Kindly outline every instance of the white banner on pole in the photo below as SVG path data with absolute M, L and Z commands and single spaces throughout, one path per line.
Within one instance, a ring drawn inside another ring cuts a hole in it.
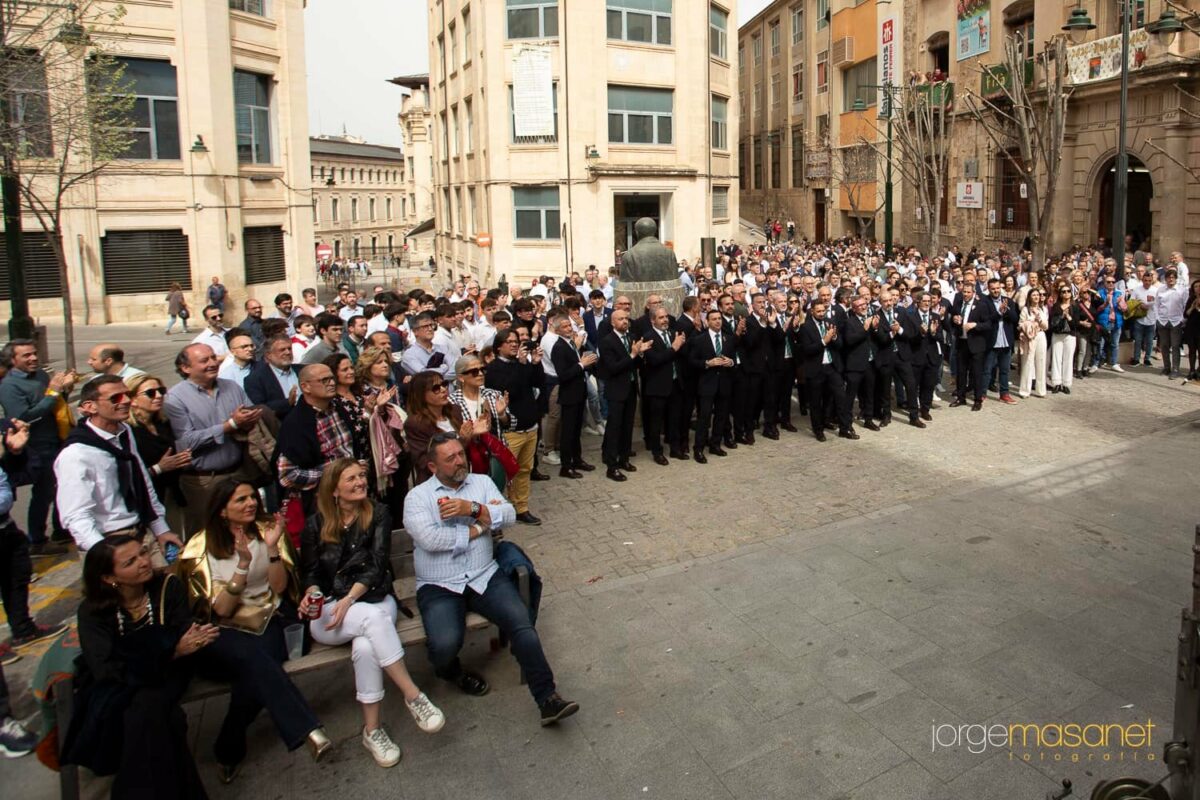
M 902 63 L 900 45 L 901 41 L 899 20 L 889 15 L 880 20 L 878 50 L 879 56 L 877 61 L 878 83 L 883 89 L 877 90 L 881 93 L 878 100 L 879 116 L 885 119 L 893 114 L 892 105 L 896 101 L 894 88 L 902 85 L 899 70 Z
M 513 79 L 513 106 L 515 137 L 546 137 L 555 135 L 552 66 L 550 48 L 543 46 L 525 46 L 514 54 L 512 67 Z

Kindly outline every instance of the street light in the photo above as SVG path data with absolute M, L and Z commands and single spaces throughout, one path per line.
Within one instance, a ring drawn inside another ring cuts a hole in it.
M 1159 19 L 1146 26 L 1147 31 L 1155 36 L 1156 40 L 1164 46 L 1170 46 L 1174 41 L 1178 33 L 1186 30 L 1184 23 L 1178 18 L 1174 9 L 1168 5 L 1161 13 Z
M 1062 26 L 1062 30 L 1067 32 L 1073 43 L 1078 44 L 1082 43 L 1090 31 L 1095 30 L 1096 26 L 1092 21 L 1084 8 L 1078 6 L 1072 10 L 1067 23 Z

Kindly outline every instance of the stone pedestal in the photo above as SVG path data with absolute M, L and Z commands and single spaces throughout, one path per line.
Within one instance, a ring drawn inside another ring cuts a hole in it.
M 636 319 L 645 313 L 646 299 L 654 293 L 662 298 L 664 306 L 672 317 L 678 317 L 682 311 L 682 302 L 685 295 L 684 289 L 678 279 L 665 281 L 643 282 L 631 282 L 621 281 L 616 288 L 615 296 L 626 296 L 631 300 L 632 305 L 630 313 L 632 318 Z

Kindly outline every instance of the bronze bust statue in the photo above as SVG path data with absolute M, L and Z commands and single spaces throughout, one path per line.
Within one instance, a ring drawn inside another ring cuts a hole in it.
M 662 244 L 657 237 L 657 226 L 654 220 L 644 216 L 636 222 L 634 228 L 636 244 L 623 255 L 620 270 L 620 279 L 624 283 L 675 281 L 678 277 L 677 259 L 674 252 Z

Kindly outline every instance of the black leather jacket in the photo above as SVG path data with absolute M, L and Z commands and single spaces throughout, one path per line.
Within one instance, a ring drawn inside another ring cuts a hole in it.
M 363 530 L 357 522 L 344 532 L 339 543 L 322 542 L 320 532 L 323 520 L 319 513 L 311 517 L 301 534 L 301 568 L 304 587 L 318 586 L 328 599 L 338 600 L 346 596 L 355 583 L 361 583 L 369 588 L 359 600 L 367 602 L 378 602 L 393 594 L 393 576 L 390 559 L 392 520 L 388 507 L 374 502 L 372 522 L 369 530 Z

